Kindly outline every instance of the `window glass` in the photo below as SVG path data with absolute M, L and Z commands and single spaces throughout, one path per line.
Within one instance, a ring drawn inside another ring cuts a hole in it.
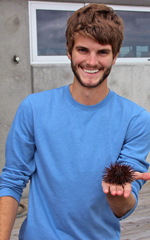
M 41 2 L 31 1 L 29 3 L 30 37 L 31 59 L 31 63 L 64 63 L 69 62 L 66 52 L 66 41 L 65 34 L 66 26 L 68 18 L 72 15 L 72 13 L 84 5 L 83 3 L 79 4 L 75 3 L 46 2 Z M 118 57 L 117 62 L 126 62 L 133 61 L 131 62 L 150 61 L 150 7 L 118 6 L 120 5 L 110 5 L 122 18 L 124 22 L 124 39 L 119 56 Z
M 67 23 L 67 19 L 71 16 L 73 12 L 85 5 L 82 3 L 69 3 L 55 2 L 33 1 L 28 1 L 29 11 L 29 20 L 30 42 L 30 54 L 31 64 L 38 64 L 45 63 L 43 64 L 52 63 L 70 63 L 70 62 L 67 56 L 66 50 L 66 45 L 65 32 Z
M 66 40 L 65 35 L 67 19 L 72 15 L 73 11 L 69 11 L 49 10 L 38 10 L 36 11 L 37 23 L 37 42 L 38 56 L 45 56 L 62 55 L 66 55 Z
M 122 47 L 120 52 L 119 57 L 126 58 L 135 58 L 150 57 L 150 12 L 146 12 L 128 11 L 116 11 L 122 18 L 124 22 L 124 39 Z

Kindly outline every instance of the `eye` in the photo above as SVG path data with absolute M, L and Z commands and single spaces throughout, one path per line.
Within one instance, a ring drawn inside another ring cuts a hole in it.
M 107 51 L 106 50 L 102 50 L 98 53 L 101 55 L 107 55 Z
M 104 56 L 108 55 L 110 52 L 109 50 L 105 49 L 99 51 L 99 55 Z
M 81 48 L 77 48 L 78 52 L 83 53 L 87 53 L 88 51 L 88 49 L 83 47 L 79 47 Z

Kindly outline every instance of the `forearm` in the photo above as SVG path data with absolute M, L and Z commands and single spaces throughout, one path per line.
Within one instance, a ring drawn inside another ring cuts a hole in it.
M 9 240 L 10 238 L 11 233 L 15 220 L 17 212 L 18 206 L 18 202 L 12 197 L 7 196 L 5 197 L 1 197 L 0 200 L 0 240 Z
M 132 185 L 131 183 L 127 183 L 123 186 L 119 185 L 110 184 L 103 181 L 102 180 L 102 185 L 103 191 L 106 195 L 106 197 L 110 207 L 115 215 L 118 217 L 122 217 L 124 215 L 129 211 L 135 206 L 136 202 L 134 195 L 132 193 Z M 135 172 L 134 175 L 134 179 L 136 180 L 141 179 L 145 181 L 150 180 L 150 173 L 145 173 Z
M 111 193 L 107 193 L 109 194 L 106 194 L 106 197 L 109 205 L 111 209 L 116 216 L 120 218 L 121 217 L 123 216 L 135 206 L 136 201 L 134 195 L 133 196 L 132 192 L 128 198 L 125 198 L 122 194 L 121 196 L 115 195 L 114 197 Z

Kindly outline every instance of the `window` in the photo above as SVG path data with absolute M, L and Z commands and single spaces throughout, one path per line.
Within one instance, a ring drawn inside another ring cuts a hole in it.
M 69 62 L 66 52 L 66 44 L 65 33 L 67 20 L 72 14 L 75 11 L 83 6 L 83 4 L 69 3 L 65 3 L 43 2 L 29 2 L 30 30 L 30 44 L 31 64 L 38 63 L 65 63 Z
M 124 24 L 124 39 L 120 52 L 118 62 L 146 62 L 150 60 L 150 7 L 142 7 L 116 6 L 112 6 L 117 13 L 119 15 L 122 17 Z
M 29 2 L 30 32 L 30 44 L 31 60 L 31 64 L 38 63 L 68 63 L 69 61 L 66 52 L 66 44 L 65 33 L 67 20 L 72 14 L 76 10 L 85 5 L 83 4 L 72 3 L 38 2 L 33 1 Z M 150 61 L 150 7 L 138 7 L 128 6 L 110 5 L 122 18 L 124 22 L 124 39 L 119 56 L 117 62 L 145 62 Z
M 65 34 L 64 36 L 67 19 L 71 16 L 73 12 L 72 11 L 42 10 L 37 10 L 36 14 L 37 18 L 37 46 L 38 56 L 53 56 L 58 55 L 63 56 L 61 55 L 66 55 L 66 47 Z

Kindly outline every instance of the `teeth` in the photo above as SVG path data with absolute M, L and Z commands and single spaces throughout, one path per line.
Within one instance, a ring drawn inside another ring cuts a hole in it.
M 85 72 L 93 74 L 91 73 L 97 73 L 99 70 L 98 69 L 92 70 L 84 69 Z

